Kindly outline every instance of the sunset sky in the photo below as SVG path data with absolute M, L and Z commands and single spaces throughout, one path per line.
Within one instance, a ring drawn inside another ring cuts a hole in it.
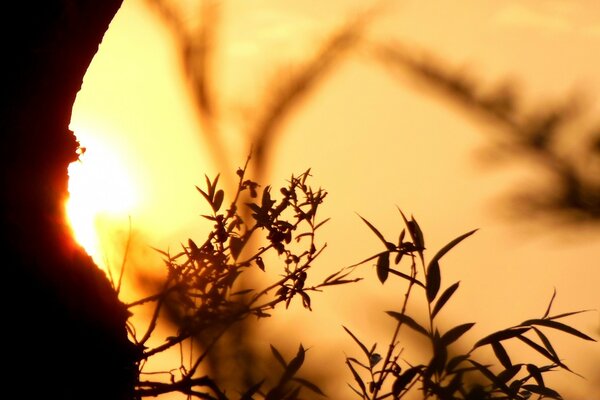
M 470 117 L 448 101 L 413 81 L 410 74 L 395 75 L 359 48 L 345 58 L 287 122 L 277 144 L 266 184 L 283 185 L 288 177 L 311 168 L 314 183 L 330 192 L 321 216 L 332 218 L 320 234 L 329 247 L 319 263 L 323 276 L 379 252 L 381 245 L 356 214 L 361 214 L 393 239 L 403 227 L 396 206 L 416 217 L 424 231 L 429 256 L 453 238 L 476 227 L 480 230 L 443 259 L 443 287 L 460 280 L 460 289 L 446 313 L 447 323 L 478 322 L 464 338 L 472 341 L 488 333 L 543 314 L 554 289 L 558 290 L 555 312 L 595 309 L 565 321 L 598 339 L 600 334 L 600 228 L 543 224 L 523 217 L 519 222 L 505 218 L 502 199 L 516 188 L 527 187 L 536 175 L 527 162 L 486 163 L 482 161 L 496 130 Z M 207 227 L 199 216 L 207 210 L 193 186 L 220 172 L 201 133 L 170 32 L 143 0 L 125 0 L 88 72 L 75 105 L 71 127 L 87 150 L 80 164 L 72 168 L 71 216 L 80 239 L 100 264 L 118 265 L 130 221 L 136 236 L 135 264 L 160 265 L 160 260 L 148 247 L 176 248 L 189 237 L 201 238 Z M 491 86 L 508 80 L 517 82 L 527 102 L 558 101 L 578 92 L 587 100 L 584 120 L 597 121 L 600 110 L 600 2 L 595 0 L 493 1 L 397 1 L 389 1 L 368 29 L 367 39 L 376 43 L 394 40 L 427 52 Z M 231 173 L 244 162 L 250 145 L 241 134 L 249 117 L 260 110 L 273 75 L 302 60 L 329 31 L 374 2 L 348 1 L 239 0 L 222 2 L 214 80 L 224 118 L 221 128 L 228 141 Z M 366 264 L 357 274 L 369 278 L 351 288 L 337 288 L 315 296 L 313 314 L 297 308 L 265 324 L 262 340 L 293 351 L 299 342 L 310 348 L 308 365 L 327 365 L 344 373 L 339 382 L 329 387 L 331 399 L 351 397 L 345 383 L 353 378 L 345 371 L 344 356 L 359 353 L 340 325 L 346 326 L 369 342 L 385 345 L 394 324 L 383 311 L 401 307 L 399 293 L 387 285 L 383 291 L 371 267 Z M 570 399 L 600 398 L 600 345 L 556 336 L 556 346 L 566 364 L 589 380 L 559 373 L 557 387 Z

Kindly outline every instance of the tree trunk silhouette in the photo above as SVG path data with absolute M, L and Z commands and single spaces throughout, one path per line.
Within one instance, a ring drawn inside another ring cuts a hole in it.
M 36 2 L 14 1 L 3 5 L 3 37 L 2 132 L 2 210 L 1 269 L 4 345 L 4 388 L 22 398 L 99 399 L 132 399 L 137 372 L 135 347 L 127 339 L 125 324 L 129 315 L 104 275 L 85 252 L 74 242 L 66 222 L 64 204 L 67 194 L 67 166 L 77 158 L 77 141 L 68 127 L 74 102 L 86 71 L 112 19 L 123 0 L 45 0 Z

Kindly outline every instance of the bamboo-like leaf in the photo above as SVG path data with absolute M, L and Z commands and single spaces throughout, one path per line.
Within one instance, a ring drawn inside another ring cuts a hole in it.
M 441 283 L 441 276 L 439 263 L 436 261 L 430 263 L 427 269 L 426 278 L 426 291 L 427 299 L 429 303 L 433 302 L 439 290 Z
M 533 364 L 527 364 L 526 366 L 527 370 L 529 373 L 540 387 L 545 387 L 545 385 L 542 374 L 537 366 Z
M 554 288 L 553 293 L 546 310 L 542 318 L 543 319 L 545 319 L 549 314 L 551 310 L 552 305 L 557 293 L 556 290 L 556 288 Z
M 390 254 L 386 252 L 386 253 L 380 255 L 378 258 L 376 266 L 377 274 L 378 278 L 382 284 L 386 281 L 388 277 L 390 261 L 389 258 Z
M 548 351 L 550 353 L 554 356 L 557 361 L 559 358 L 557 353 L 553 347 L 550 341 L 540 330 L 535 327 L 531 327 L 541 340 L 544 345 L 544 346 Z
M 545 387 L 538 386 L 538 385 L 527 384 L 522 386 L 522 389 L 524 389 L 530 392 L 541 395 L 545 397 L 554 399 L 558 400 L 562 400 L 562 396 L 559 393 L 552 389 Z
M 508 354 L 505 349 L 499 341 L 491 343 L 492 348 L 497 358 L 503 366 L 507 369 L 509 369 L 513 367 L 512 363 Z
M 325 393 L 315 384 L 305 379 L 296 377 L 292 379 L 292 380 L 297 382 L 301 384 L 301 385 L 318 394 L 326 397 Z
M 537 343 L 530 339 L 525 336 L 521 335 L 522 336 L 517 336 L 518 339 L 525 343 L 533 349 L 551 361 L 570 372 L 575 373 L 570 370 L 568 366 L 563 363 L 556 357 L 546 349 Z
M 347 360 L 346 359 L 346 363 L 350 369 L 356 382 L 357 382 L 362 391 L 362 395 L 366 395 L 366 387 L 362 379 L 358 373 L 354 368 L 351 363 Z
M 559 330 L 572 335 L 589 341 L 596 341 L 596 340 L 572 327 L 560 322 L 554 320 L 544 319 L 532 319 L 523 322 L 520 326 L 526 326 L 535 325 L 544 326 L 555 329 Z
M 270 345 L 271 351 L 276 360 L 282 365 L 285 370 L 287 368 L 287 364 L 282 356 L 278 350 L 272 345 Z
M 488 367 L 481 364 L 473 360 L 469 359 L 468 361 L 475 366 L 478 371 L 479 371 L 494 384 L 494 386 L 506 393 L 510 391 L 509 387 L 492 372 Z
M 402 313 L 391 311 L 387 311 L 386 313 L 391 316 L 397 320 L 402 324 L 404 324 L 408 326 L 417 332 L 422 334 L 428 337 L 430 336 L 427 330 L 419 324 L 413 319 L 407 315 Z
M 304 362 L 305 356 L 305 350 L 302 345 L 300 345 L 297 354 L 290 362 L 287 366 L 285 371 L 281 379 L 282 382 L 288 381 L 290 379 L 296 374 Z
M 430 262 L 430 264 L 436 262 L 437 262 L 447 253 L 458 244 L 466 238 L 470 236 L 475 233 L 478 229 L 476 229 L 461 235 L 450 242 L 437 252 Z
M 446 346 L 454 342 L 458 339 L 475 325 L 475 323 L 466 323 L 457 326 L 451 329 L 444 334 L 441 338 L 441 340 Z
M 589 309 L 587 310 L 581 310 L 570 312 L 564 313 L 549 317 L 546 318 L 546 320 L 552 320 L 564 318 L 570 316 L 579 314 L 587 312 L 594 311 L 594 310 Z
M 449 372 L 453 372 L 459 364 L 469 359 L 469 355 L 460 355 L 454 357 L 449 360 L 446 366 L 446 371 Z
M 407 280 L 412 283 L 417 285 L 425 289 L 425 285 L 419 280 L 399 271 L 393 270 L 395 269 L 391 269 L 390 268 L 389 273 L 399 276 Z
M 370 356 L 370 353 L 366 346 L 347 328 L 344 326 L 342 326 L 345 331 L 350 335 L 359 346 L 367 358 L 371 357 Z
M 519 372 L 520 371 L 523 364 L 517 364 L 510 367 L 508 367 L 503 371 L 499 374 L 497 376 L 498 379 L 506 383 L 516 376 Z
M 436 316 L 443 307 L 458 288 L 460 283 L 461 282 L 456 282 L 445 290 L 440 296 L 438 300 L 434 306 L 432 312 L 432 320 Z
M 357 214 L 363 221 L 375 234 L 389 251 L 394 250 L 395 246 L 386 240 L 379 230 L 367 220 L 358 214 Z
M 242 395 L 240 399 L 241 400 L 251 400 L 253 399 L 253 395 L 259 391 L 265 380 L 264 379 L 259 382 L 253 385 L 247 390 Z
M 491 334 L 481 339 L 474 345 L 474 349 L 491 343 L 508 339 L 518 336 L 527 331 L 531 329 L 530 327 L 519 327 L 517 328 L 510 328 L 500 331 Z
M 412 382 L 416 375 L 421 372 L 423 368 L 422 364 L 418 366 L 415 366 L 408 369 L 401 374 L 394 382 L 392 386 L 392 393 L 396 399 L 411 381 Z

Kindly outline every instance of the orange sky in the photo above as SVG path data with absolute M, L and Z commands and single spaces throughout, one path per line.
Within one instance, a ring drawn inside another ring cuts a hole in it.
M 331 270 L 353 263 L 380 250 L 377 241 L 354 213 L 360 213 L 393 238 L 402 227 L 395 205 L 416 216 L 424 231 L 431 252 L 460 234 L 477 227 L 481 230 L 444 259 L 445 285 L 461 279 L 461 287 L 447 315 L 449 321 L 478 321 L 470 339 L 542 314 L 554 287 L 558 292 L 556 312 L 600 308 L 600 230 L 541 229 L 538 223 L 517 225 L 499 217 L 496 200 L 516 185 L 527 184 L 528 166 L 484 168 L 477 158 L 493 130 L 466 118 L 458 109 L 412 84 L 408 75 L 400 81 L 362 54 L 354 54 L 336 70 L 286 126 L 270 171 L 270 182 L 277 186 L 292 174 L 312 168 L 315 183 L 331 193 L 323 213 L 333 218 L 320 237 L 330 245 L 320 265 Z M 106 232 L 122 234 L 127 228 L 128 215 L 145 243 L 162 249 L 202 234 L 202 201 L 193 187 L 217 172 L 193 114 L 168 32 L 140 0 L 125 0 L 88 73 L 74 109 L 72 127 L 87 150 L 91 165 L 94 156 L 104 161 L 103 172 L 125 170 L 111 179 L 89 178 L 94 184 L 83 191 L 99 191 L 92 198 L 105 198 L 97 208 L 96 224 L 104 231 L 104 258 L 114 265 L 121 254 L 122 243 L 113 248 Z M 590 97 L 590 114 L 599 115 L 600 102 L 592 97 L 600 91 L 600 5 L 597 1 L 463 1 L 458 7 L 454 1 L 391 1 L 389 10 L 372 26 L 369 37 L 375 40 L 395 38 L 435 53 L 453 65 L 462 66 L 489 84 L 510 77 L 520 82 L 528 99 L 555 98 L 580 88 Z M 224 2 L 217 84 L 230 117 L 222 127 L 233 139 L 242 123 L 239 111 L 253 109 L 276 66 L 300 59 L 318 38 L 352 11 L 370 4 L 366 1 L 237 1 Z M 391 289 L 381 290 L 372 271 L 364 267 L 368 280 L 350 289 L 336 288 L 331 295 L 315 296 L 315 312 L 280 316 L 283 325 L 266 324 L 265 341 L 276 344 L 283 329 L 291 340 L 290 350 L 300 341 L 310 348 L 313 365 L 327 361 L 342 371 L 344 355 L 357 352 L 340 324 L 383 345 L 392 323 L 382 311 L 398 306 Z M 557 344 L 567 364 L 590 379 L 586 382 L 572 375 L 561 384 L 574 399 L 600 397 L 600 376 L 593 372 L 600 363 L 600 345 L 567 340 Z M 578 328 L 598 338 L 598 311 L 569 319 Z M 246 147 L 233 143 L 231 159 L 243 164 Z M 343 380 L 336 388 L 348 395 Z

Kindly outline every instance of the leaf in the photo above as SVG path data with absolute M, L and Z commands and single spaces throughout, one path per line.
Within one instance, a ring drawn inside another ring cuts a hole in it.
M 497 375 L 498 379 L 506 383 L 517 375 L 520 370 L 522 366 L 522 364 L 517 364 L 507 368 L 499 374 Z
M 541 340 L 543 342 L 544 346 L 548 351 L 550 353 L 554 356 L 557 361 L 559 358 L 557 352 L 556 352 L 548 338 L 538 329 L 534 327 L 532 327 L 532 328 Z
M 454 342 L 459 339 L 462 335 L 472 328 L 476 323 L 466 323 L 457 326 L 453 328 L 448 331 L 441 337 L 441 341 L 446 345 L 448 345 Z
M 423 288 L 425 288 L 425 286 L 422 282 L 417 279 L 410 276 L 399 271 L 393 270 L 395 269 L 391 269 L 390 268 L 389 273 L 399 276 L 407 280 L 412 283 L 417 285 Z
M 423 368 L 420 364 L 419 366 L 415 366 L 410 368 L 402 373 L 394 382 L 392 388 L 392 393 L 396 399 L 400 394 L 406 387 Z
M 280 381 L 283 382 L 290 380 L 298 371 L 304 362 L 305 356 L 305 350 L 302 345 L 300 345 L 297 354 L 290 362 L 287 366 L 285 371 Z
M 464 361 L 469 359 L 469 355 L 458 355 L 460 356 L 456 356 L 449 360 L 446 366 L 446 372 L 450 372 L 454 371 L 457 366 Z
M 500 362 L 506 369 L 510 369 L 513 366 L 509 356 L 505 349 L 501 344 L 499 341 L 491 343 L 492 348 L 497 358 Z
M 564 332 L 589 341 L 597 341 L 574 328 L 573 328 L 563 323 L 557 321 L 546 319 L 532 319 L 522 322 L 521 326 L 537 325 L 544 326 L 563 331 Z
M 458 289 L 460 282 L 456 282 L 445 290 L 439 298 L 435 305 L 434 306 L 432 313 L 432 319 L 433 319 L 447 302 L 457 289 Z
M 366 394 L 366 387 L 361 377 L 360 376 L 349 361 L 347 360 L 346 359 L 346 363 L 350 369 L 352 373 L 355 380 L 358 384 L 361 389 L 363 394 Z
M 545 387 L 545 384 L 541 373 L 539 369 L 536 365 L 532 364 L 527 364 L 526 366 L 527 370 L 529 373 L 534 379 L 539 386 L 543 388 Z
M 557 293 L 556 290 L 554 287 L 553 294 L 550 300 L 547 308 L 542 318 L 543 319 L 545 319 L 549 315 L 552 305 Z
M 342 326 L 345 331 L 350 335 L 359 346 L 363 352 L 367 357 L 368 358 L 370 357 L 370 353 L 366 347 L 350 330 L 344 326 Z
M 478 230 L 479 229 L 475 229 L 460 236 L 456 238 L 447 244 L 435 254 L 430 263 L 438 262 L 440 259 L 454 247 L 466 238 L 470 236 Z
M 374 226 L 367 220 L 361 216 L 357 214 L 363 221 L 375 234 L 385 246 L 389 251 L 394 250 L 395 246 L 386 240 L 379 230 Z
M 543 347 L 536 343 L 532 340 L 524 336 L 518 336 L 517 338 L 525 343 L 542 355 L 562 368 L 574 374 L 579 375 L 571 370 L 571 369 L 556 357 Z
M 405 314 L 392 311 L 387 311 L 386 313 L 391 316 L 397 320 L 402 324 L 405 324 L 410 327 L 414 330 L 428 337 L 430 336 L 427 330 L 416 322 L 414 319 Z
M 431 303 L 435 298 L 439 290 L 441 282 L 441 277 L 439 263 L 436 261 L 430 263 L 427 269 L 426 278 L 426 293 L 428 302 Z
M 411 215 L 411 221 L 407 220 L 403 212 L 398 208 L 399 211 L 408 230 L 412 240 L 418 251 L 422 251 L 425 247 L 423 234 L 418 224 L 415 219 Z
M 488 344 L 495 342 L 504 340 L 516 337 L 529 330 L 529 327 L 519 327 L 517 328 L 510 328 L 493 333 L 481 339 L 474 345 L 474 349 L 482 346 Z
M 382 284 L 387 280 L 389 271 L 390 260 L 389 259 L 390 255 L 387 251 L 386 253 L 380 255 L 378 258 L 376 266 L 378 279 L 379 279 Z
M 252 396 L 259 391 L 260 387 L 261 387 L 265 380 L 263 378 L 263 380 L 253 385 L 245 392 L 244 393 L 240 399 L 241 400 L 252 400 L 253 398 Z
M 563 399 L 562 398 L 560 394 L 552 389 L 545 387 L 541 387 L 537 385 L 536 385 L 526 384 L 528 385 L 523 385 L 522 388 L 536 394 L 542 395 L 542 396 L 551 398 L 559 400 Z
M 485 366 L 473 360 L 469 359 L 468 361 L 475 366 L 478 371 L 479 371 L 494 384 L 494 386 L 500 389 L 506 393 L 510 391 L 509 387 L 501 380 L 491 371 Z
M 271 351 L 276 360 L 282 365 L 285 370 L 287 368 L 287 364 L 282 356 L 278 350 L 272 345 L 270 345 Z
M 222 190 L 218 190 L 215 194 L 213 201 L 211 205 L 214 212 L 218 212 L 223 202 L 224 198 L 224 191 Z
M 316 385 L 313 383 L 305 379 L 296 377 L 291 380 L 298 382 L 303 386 L 318 394 L 326 397 L 325 393 Z
M 244 243 L 242 239 L 236 236 L 230 236 L 230 240 L 229 247 L 231 254 L 231 255 L 235 261 L 238 257 L 244 245 Z

